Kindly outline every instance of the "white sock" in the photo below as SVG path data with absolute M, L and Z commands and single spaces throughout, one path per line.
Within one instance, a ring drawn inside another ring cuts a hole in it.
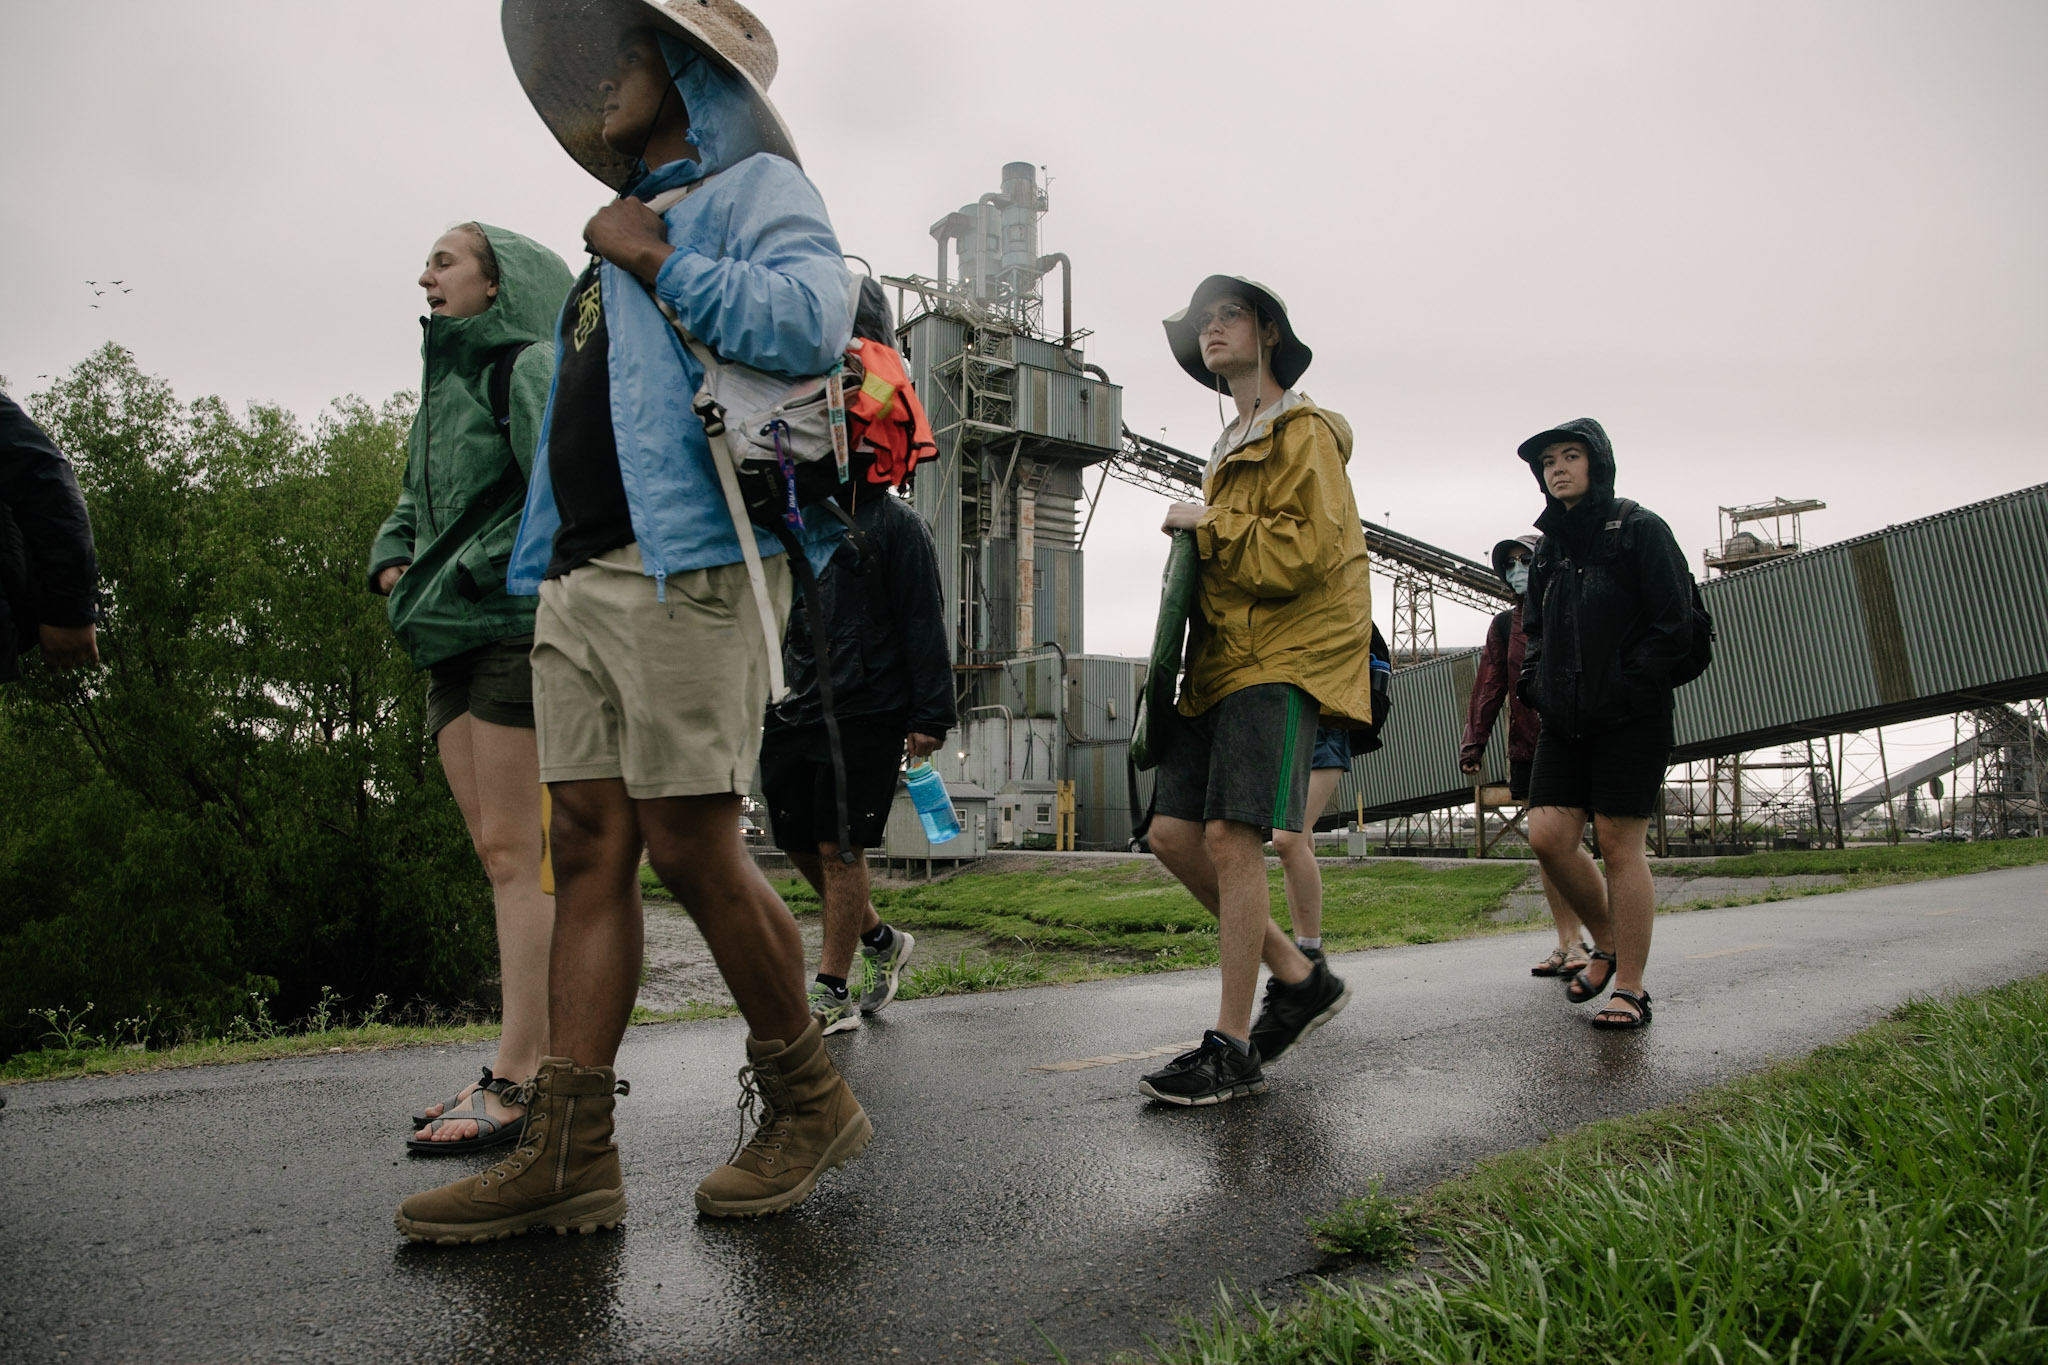
M 1322 936 L 1315 937 L 1297 937 L 1296 942 L 1297 947 L 1304 950 L 1311 949 L 1322 949 Z

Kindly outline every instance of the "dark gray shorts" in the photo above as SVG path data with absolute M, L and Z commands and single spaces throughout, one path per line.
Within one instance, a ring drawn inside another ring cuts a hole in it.
M 530 657 L 531 635 L 496 641 L 431 666 L 426 708 L 427 731 L 430 737 L 466 713 L 488 723 L 517 728 L 535 729 Z
M 1180 718 L 1158 771 L 1154 812 L 1187 821 L 1229 820 L 1265 829 L 1303 830 L 1309 776 L 1320 707 L 1305 691 L 1288 683 L 1255 685 L 1229 695 L 1201 715 Z

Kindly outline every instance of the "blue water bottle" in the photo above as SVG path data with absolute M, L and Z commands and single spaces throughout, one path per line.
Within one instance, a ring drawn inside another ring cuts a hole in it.
M 959 835 L 960 827 L 944 783 L 927 760 L 909 767 L 906 774 L 907 786 L 919 815 L 928 842 L 934 845 L 947 843 Z

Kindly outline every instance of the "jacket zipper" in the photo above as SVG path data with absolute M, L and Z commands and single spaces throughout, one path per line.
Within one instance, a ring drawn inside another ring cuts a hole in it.
M 655 582 L 657 602 L 666 604 L 666 565 L 662 562 L 659 542 L 642 536 L 634 514 L 648 507 L 644 469 L 636 447 L 633 470 L 634 490 L 638 497 L 638 506 L 629 498 L 629 521 L 640 549 L 644 570 L 650 572 Z M 599 266 L 601 308 L 606 305 L 616 279 L 622 272 L 606 261 Z M 614 330 L 607 314 L 606 323 L 608 353 L 606 358 L 607 372 L 610 376 L 609 347 Z M 623 448 L 617 437 L 617 425 L 614 421 L 615 449 L 621 450 L 621 467 L 623 475 Z M 662 329 L 675 341 L 674 333 L 665 317 L 661 317 Z M 650 306 L 659 308 L 650 297 Z M 666 229 L 666 217 L 663 213 L 664 233 Z
M 433 320 L 431 315 L 422 323 L 425 334 L 425 355 L 421 401 L 423 436 L 421 467 L 421 478 L 428 529 L 431 534 L 438 534 L 438 526 L 435 521 L 431 488 L 431 458 L 432 444 L 431 419 Z

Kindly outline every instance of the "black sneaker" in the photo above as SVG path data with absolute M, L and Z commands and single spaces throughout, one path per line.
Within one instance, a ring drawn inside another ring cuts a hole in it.
M 1310 1033 L 1334 1017 L 1347 1005 L 1350 994 L 1348 986 L 1330 970 L 1326 961 L 1319 957 L 1312 959 L 1312 975 L 1296 985 L 1287 985 L 1275 977 L 1268 979 L 1263 1007 L 1251 1031 L 1250 1042 L 1261 1057 L 1268 1061 L 1277 1060 Z
M 1324 951 L 1320 946 L 1310 947 L 1297 944 L 1298 950 L 1313 963 L 1325 961 Z
M 1267 1087 L 1256 1045 L 1242 1053 L 1228 1038 L 1212 1029 L 1204 1033 L 1200 1047 L 1177 1057 L 1163 1069 L 1142 1077 L 1139 1090 L 1150 1098 L 1181 1106 L 1209 1105 L 1263 1092 Z

